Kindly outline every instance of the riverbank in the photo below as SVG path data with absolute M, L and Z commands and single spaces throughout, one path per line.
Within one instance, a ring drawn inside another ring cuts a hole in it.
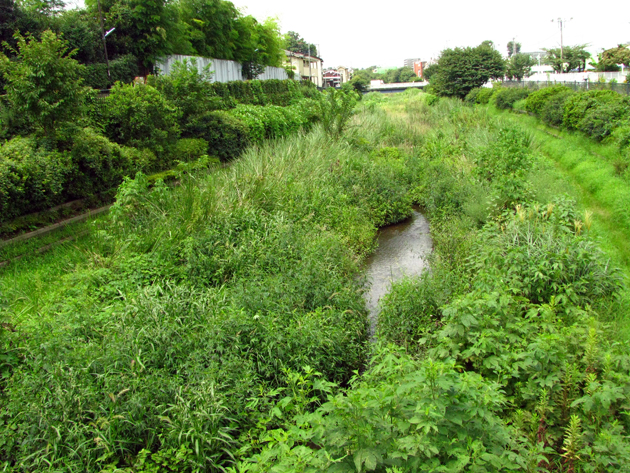
M 619 299 L 621 280 L 593 236 L 597 224 L 560 190 L 572 187 L 537 151 L 533 138 L 522 128 L 454 100 L 427 101 L 421 92 L 389 97 L 366 95 L 348 132 L 334 139 L 319 130 L 250 148 L 229 170 L 187 176 L 176 189 L 159 186 L 150 191 L 142 176 L 122 186 L 116 206 L 76 247 L 60 247 L 41 257 L 31 256 L 2 269 L 3 317 L 12 329 L 3 333 L 9 368 L 3 386 L 1 442 L 3 461 L 24 469 L 63 468 L 87 471 L 141 471 L 165 464 L 181 471 L 263 471 L 344 468 L 348 471 L 435 469 L 441 465 L 467 471 L 492 466 L 492 471 L 562 467 L 567 451 L 590 467 L 616 471 L 630 460 L 623 413 L 630 389 L 626 368 L 628 355 L 614 328 L 604 323 L 625 310 Z M 361 263 L 374 251 L 377 228 L 406 219 L 417 204 L 429 221 L 434 250 L 422 277 L 403 279 L 381 303 L 377 333 L 381 344 L 370 346 Z M 563 451 L 569 439 L 580 437 L 580 444 Z
M 8 359 L 2 404 L 5 428 L 0 432 L 5 460 L 34 470 L 47 465 L 70 465 L 75 469 L 98 471 L 114 461 L 121 465 L 134 460 L 144 448 L 153 453 L 194 447 L 186 457 L 187 464 L 209 469 L 231 464 L 231 455 L 249 443 L 246 433 L 266 417 L 278 394 L 292 374 L 309 366 L 340 386 L 348 383 L 354 371 L 364 369 L 369 349 L 367 315 L 362 297 L 361 262 L 374 248 L 377 228 L 406 218 L 412 211 L 413 161 L 382 143 L 387 130 L 375 119 L 345 140 L 333 140 L 320 130 L 263 144 L 248 151 L 228 169 L 187 175 L 177 188 L 156 185 L 152 190 L 143 176 L 123 184 L 108 217 L 89 224 L 90 232 L 72 244 L 62 245 L 39 257 L 33 254 L 2 268 L 3 342 Z

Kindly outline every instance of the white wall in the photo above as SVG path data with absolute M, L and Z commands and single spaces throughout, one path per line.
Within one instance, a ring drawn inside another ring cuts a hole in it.
M 619 83 L 623 83 L 625 81 L 626 75 L 630 70 L 627 69 L 623 72 L 593 72 L 571 73 L 562 74 L 552 73 L 549 74 L 545 73 L 537 73 L 527 78 L 522 79 L 525 81 L 536 81 L 567 82 L 582 82 L 586 80 L 587 77 L 590 82 L 597 82 L 601 76 L 609 83 L 612 78 L 616 79 Z
M 200 72 L 210 64 L 210 71 L 213 71 L 212 82 L 243 81 L 241 64 L 235 61 L 180 55 L 171 55 L 156 62 L 156 68 L 159 69 L 161 74 L 166 75 L 170 73 L 175 62 L 178 61 L 196 59 L 197 67 Z M 273 67 L 267 66 L 264 72 L 256 78 L 260 80 L 275 79 L 283 80 L 288 78 L 287 72 L 282 68 Z

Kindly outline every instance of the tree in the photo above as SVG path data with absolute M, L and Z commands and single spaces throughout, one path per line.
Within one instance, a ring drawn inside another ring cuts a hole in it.
M 399 81 L 402 82 L 414 82 L 422 80 L 416 75 L 416 73 L 412 70 L 408 68 L 404 67 L 400 69 L 399 77 Z
M 297 52 L 306 55 L 317 56 L 318 52 L 316 46 L 313 44 L 307 43 L 297 32 L 290 31 L 284 36 L 285 44 L 285 49 L 293 52 Z
M 14 0 L 0 0 L 0 44 L 5 41 L 10 41 L 14 33 L 17 26 L 17 18 L 18 12 Z
M 521 49 L 521 43 L 510 41 L 507 45 L 508 57 L 512 58 L 511 57 L 516 54 L 519 54 Z
M 67 11 L 60 15 L 56 22 L 56 32 L 62 34 L 64 39 L 68 42 L 68 50 L 78 50 L 73 57 L 80 62 L 86 64 L 100 62 L 104 62 L 103 45 L 101 39 L 101 34 L 100 25 L 87 10 L 78 10 L 73 10 Z
M 437 72 L 437 64 L 431 64 L 429 65 L 423 69 L 423 74 L 424 80 L 429 81 L 430 81 L 432 76 Z
M 67 52 L 67 43 L 53 32 L 47 29 L 42 35 L 41 41 L 37 41 L 31 34 L 25 38 L 16 33 L 18 45 L 14 52 L 18 60 L 9 60 L 4 54 L 0 54 L 0 70 L 6 82 L 5 88 L 8 101 L 14 112 L 23 115 L 33 123 L 42 128 L 44 135 L 55 141 L 58 125 L 65 121 L 76 120 L 80 114 L 85 88 L 81 86 L 84 66 L 72 58 L 75 51 Z
M 430 81 L 433 88 L 440 95 L 464 98 L 472 88 L 483 86 L 489 79 L 498 79 L 504 77 L 505 67 L 505 62 L 500 53 L 491 47 L 487 41 L 474 48 L 469 47 L 443 50 L 436 66 L 432 66 L 435 70 L 431 70 Z
M 586 45 L 576 45 L 574 46 L 565 46 L 561 52 L 561 48 L 542 48 L 547 53 L 545 57 L 545 64 L 549 65 L 557 72 L 562 72 L 567 73 L 574 69 L 578 69 L 580 72 L 585 70 L 586 66 L 586 60 L 592 56 L 585 49 Z
M 617 47 L 605 50 L 600 54 L 598 54 L 598 61 L 595 65 L 596 70 L 601 72 L 612 71 L 620 71 L 620 63 L 627 67 L 630 67 L 630 49 L 626 46 L 619 44 Z
M 250 32 L 248 26 L 250 20 L 246 18 L 237 25 L 238 11 L 232 3 L 224 0 L 180 0 L 179 4 L 181 16 L 181 21 L 185 24 L 188 31 L 189 39 L 194 49 L 200 56 L 230 60 L 235 59 L 236 42 L 244 43 L 249 41 Z
M 535 65 L 535 60 L 530 55 L 518 53 L 511 56 L 506 65 L 506 77 L 511 80 L 513 79 L 520 80 L 531 75 L 531 67 Z
M 63 12 L 66 4 L 63 0 L 24 0 L 21 4 L 22 8 L 47 16 L 54 16 Z
M 342 88 L 347 88 L 346 85 L 350 86 L 357 92 L 361 94 L 367 91 L 370 81 L 364 77 L 358 76 L 355 74 L 349 82 L 342 84 Z

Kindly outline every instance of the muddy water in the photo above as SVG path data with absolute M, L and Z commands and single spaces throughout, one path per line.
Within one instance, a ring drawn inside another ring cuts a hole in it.
M 378 303 L 381 297 L 388 293 L 391 287 L 391 283 L 405 276 L 418 275 L 427 268 L 427 258 L 432 249 L 432 242 L 429 232 L 429 224 L 422 214 L 414 210 L 412 216 L 403 222 L 380 229 L 378 238 L 379 244 L 377 251 L 366 261 L 366 271 L 368 290 L 364 293 L 371 323 L 372 333 L 374 333 L 379 308 Z

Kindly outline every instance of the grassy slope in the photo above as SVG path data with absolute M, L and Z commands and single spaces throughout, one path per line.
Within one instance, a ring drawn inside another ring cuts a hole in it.
M 622 269 L 626 278 L 626 288 L 630 279 L 630 181 L 616 173 L 613 163 L 619 156 L 619 151 L 616 147 L 595 142 L 588 137 L 548 127 L 532 116 L 504 112 L 488 107 L 488 112 L 504 121 L 516 124 L 534 136 L 536 145 L 545 158 L 554 166 L 556 176 L 549 184 L 551 192 L 567 192 L 578 200 L 581 207 L 592 212 L 594 223 L 593 234 L 598 237 L 601 246 L 611 258 L 614 264 Z M 630 293 L 627 288 L 622 296 L 625 300 L 620 307 L 626 308 L 618 312 L 614 318 L 619 327 L 619 340 L 630 340 Z M 543 176 L 538 176 L 541 187 L 548 180 Z

